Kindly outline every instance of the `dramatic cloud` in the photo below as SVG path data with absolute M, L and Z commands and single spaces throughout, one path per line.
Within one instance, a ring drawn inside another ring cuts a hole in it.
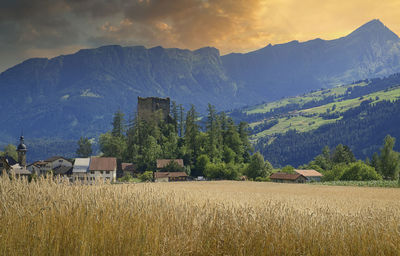
M 275 44 L 295 40 L 305 41 L 318 37 L 325 39 L 331 39 L 344 36 L 371 19 L 378 18 L 396 33 L 400 33 L 400 1 L 350 0 L 305 0 L 301 1 L 295 0 L 138 0 L 134 1 L 122 0 L 3 0 L 0 6 L 0 72 L 24 59 L 32 57 L 51 57 L 62 54 L 71 53 L 81 48 L 96 47 L 107 44 L 136 45 L 174 47 L 194 49 L 206 46 L 214 46 L 224 54 L 231 52 L 245 52 L 260 48 L 270 43 Z

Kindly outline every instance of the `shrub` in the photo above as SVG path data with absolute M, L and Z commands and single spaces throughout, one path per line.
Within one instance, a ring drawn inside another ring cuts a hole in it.
M 142 181 L 144 182 L 149 181 L 153 181 L 153 172 L 151 171 L 146 171 L 142 174 L 140 174 L 138 178 Z
M 341 177 L 340 180 L 349 180 L 358 181 L 377 180 L 381 180 L 382 178 L 375 170 L 375 168 L 370 166 L 366 164 L 361 161 L 356 161 L 358 162 L 352 163 L 346 168 Z

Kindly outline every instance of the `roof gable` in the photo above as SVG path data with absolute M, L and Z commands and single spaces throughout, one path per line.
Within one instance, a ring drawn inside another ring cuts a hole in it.
M 90 171 L 112 171 L 116 170 L 117 165 L 115 157 L 91 157 L 89 168 Z
M 136 171 L 137 167 L 135 164 L 131 163 L 121 163 L 121 167 L 123 171 Z
M 184 167 L 183 159 L 157 159 L 157 169 L 160 169 L 165 167 L 172 161 L 176 162 L 179 166 Z
M 323 175 L 317 171 L 315 170 L 309 169 L 311 170 L 299 170 L 295 169 L 294 171 L 297 173 L 302 175 L 306 177 L 322 177 Z
M 295 180 L 299 178 L 300 177 L 306 178 L 302 175 L 297 173 L 295 174 L 291 174 L 279 172 L 275 173 L 273 173 L 270 177 L 270 179 L 274 179 L 289 180 Z
M 76 158 L 74 164 L 73 171 L 74 173 L 78 173 L 87 172 L 89 168 L 90 162 L 90 158 Z
M 49 158 L 43 161 L 46 162 L 53 162 L 57 160 L 62 159 L 69 162 L 71 161 L 61 156 L 54 156 Z
M 163 178 L 180 177 L 187 177 L 188 175 L 184 172 L 155 172 L 154 174 L 154 178 Z

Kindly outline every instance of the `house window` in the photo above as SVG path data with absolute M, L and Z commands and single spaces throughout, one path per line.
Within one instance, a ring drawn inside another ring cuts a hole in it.
M 100 171 L 100 174 L 103 174 L 103 171 Z
M 91 171 L 91 174 L 94 174 L 94 171 Z
M 62 160 L 57 161 L 60 163 L 61 163 L 64 161 Z
M 110 171 L 106 171 L 106 174 L 110 174 Z

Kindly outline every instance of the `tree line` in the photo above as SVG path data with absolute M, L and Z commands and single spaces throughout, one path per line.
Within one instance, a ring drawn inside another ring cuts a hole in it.
M 255 145 L 255 149 L 260 151 L 274 166 L 284 166 L 289 164 L 295 166 L 302 165 L 312 160 L 321 150 L 325 146 L 334 147 L 340 144 L 348 145 L 354 153 L 356 157 L 360 159 L 371 158 L 374 152 L 378 151 L 383 139 L 388 134 L 398 138 L 400 137 L 400 130 L 397 128 L 400 124 L 400 100 L 395 101 L 383 101 L 372 104 L 363 103 L 358 107 L 349 110 L 343 113 L 342 119 L 331 124 L 324 125 L 315 130 L 307 132 L 298 132 L 295 130 L 290 130 L 284 134 L 276 135 L 272 141 L 270 137 L 261 138 Z M 400 150 L 400 147 L 396 146 L 395 150 Z
M 319 171 L 324 174 L 323 181 L 336 181 L 340 180 L 351 181 L 380 180 L 399 180 L 400 162 L 400 154 L 394 150 L 395 138 L 389 135 L 386 135 L 383 145 L 378 152 L 373 153 L 372 159 L 366 158 L 365 161 L 357 160 L 349 147 L 345 145 L 340 144 L 332 150 L 327 146 L 323 148 L 322 153 L 317 156 L 307 164 L 300 166 L 299 169 L 314 169 Z
M 207 115 L 201 119 L 193 104 L 186 112 L 182 106 L 172 102 L 170 120 L 163 120 L 161 112 L 155 112 L 148 119 L 141 118 L 136 114 L 133 118 L 126 120 L 124 112 L 118 111 L 113 115 L 112 130 L 100 135 L 99 144 L 102 155 L 116 157 L 119 162 L 126 162 L 135 163 L 139 172 L 156 171 L 156 159 L 183 159 L 186 172 L 193 176 L 205 176 L 211 179 L 238 179 L 243 175 L 261 179 L 267 177 L 268 172 L 272 167 L 269 162 L 265 162 L 261 154 L 257 153 L 252 155 L 253 149 L 248 138 L 248 125 L 244 121 L 237 124 L 223 112 L 218 113 L 214 105 L 208 104 Z M 83 156 L 90 155 L 90 143 L 87 138 L 82 137 L 78 143 L 78 155 Z M 176 170 L 179 168 L 170 168 L 169 171 Z

